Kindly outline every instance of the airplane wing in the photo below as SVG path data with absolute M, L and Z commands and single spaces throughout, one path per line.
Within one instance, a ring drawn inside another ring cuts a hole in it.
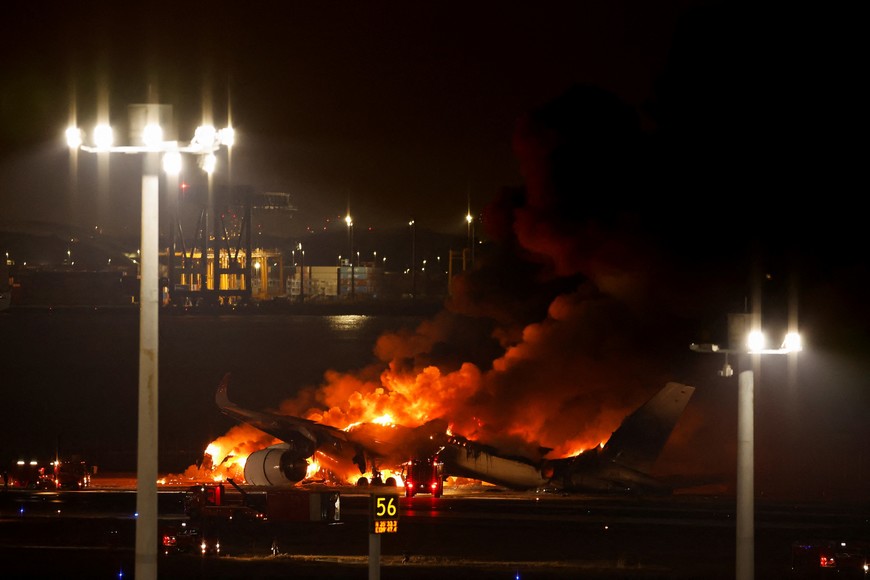
M 276 485 L 297 483 L 306 475 L 309 459 L 316 454 L 327 461 L 331 467 L 356 465 L 362 475 L 370 465 L 373 473 L 384 467 L 396 468 L 413 457 L 434 455 L 440 447 L 447 429 L 446 421 L 435 419 L 415 428 L 367 423 L 344 430 L 299 417 L 243 409 L 230 400 L 227 392 L 230 374 L 223 377 L 214 399 L 221 412 L 239 422 L 250 425 L 282 441 L 282 443 L 251 453 L 245 463 L 245 481 L 254 485 Z
M 348 441 L 347 433 L 342 430 L 299 417 L 275 414 L 244 409 L 230 401 L 227 393 L 230 374 L 226 374 L 223 378 L 216 393 L 215 401 L 222 413 L 240 422 L 249 424 L 274 437 L 286 442 L 293 441 L 298 441 L 301 437 L 316 446 Z

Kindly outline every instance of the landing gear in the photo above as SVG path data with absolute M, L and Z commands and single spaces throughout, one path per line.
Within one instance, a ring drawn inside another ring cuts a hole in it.
M 381 476 L 381 472 L 379 470 L 373 469 L 372 484 L 373 485 L 383 485 L 383 481 Z
M 382 479 L 382 474 L 377 468 L 373 468 L 371 481 L 364 476 L 363 476 L 358 479 L 356 485 L 360 487 L 369 486 L 367 485 L 377 486 L 398 487 L 398 483 L 396 478 L 392 476 L 389 477 L 385 480 Z

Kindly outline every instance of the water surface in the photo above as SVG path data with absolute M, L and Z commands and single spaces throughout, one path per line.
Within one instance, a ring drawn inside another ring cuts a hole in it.
M 161 316 L 159 354 L 159 413 L 160 471 L 181 470 L 199 457 L 208 443 L 235 424 L 220 413 L 214 403 L 214 393 L 224 373 L 232 373 L 230 395 L 239 405 L 255 408 L 275 407 L 302 387 L 320 385 L 325 370 L 353 371 L 374 362 L 373 351 L 377 338 L 385 332 L 414 327 L 424 318 L 420 316 L 358 315 L 230 314 L 210 315 Z M 63 454 L 77 453 L 108 470 L 134 470 L 135 466 L 138 393 L 138 310 L 84 310 L 12 310 L 0 315 L 0 393 L 2 397 L 2 436 L 0 459 L 4 466 L 20 457 L 52 458 L 56 450 Z

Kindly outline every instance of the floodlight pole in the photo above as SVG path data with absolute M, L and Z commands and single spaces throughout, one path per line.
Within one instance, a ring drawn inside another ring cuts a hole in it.
M 111 130 L 107 127 L 98 127 L 102 136 L 109 136 L 105 143 L 98 143 L 96 147 L 82 145 L 82 131 L 75 126 L 66 130 L 67 142 L 71 149 L 99 153 L 143 154 L 140 259 L 140 297 L 138 423 L 135 576 L 138 580 L 157 580 L 158 505 L 157 498 L 158 454 L 158 357 L 159 335 L 158 321 L 160 300 L 159 279 L 159 166 L 161 154 L 177 156 L 177 170 L 180 166 L 180 153 L 192 153 L 209 162 L 203 167 L 209 174 L 214 168 L 214 153 L 221 146 L 231 147 L 235 136 L 231 127 L 216 131 L 212 126 L 200 126 L 189 146 L 179 147 L 175 141 L 163 141 L 161 128 L 154 122 L 160 115 L 154 112 L 162 105 L 146 105 L 146 120 L 153 123 L 141 127 L 144 146 L 111 146 Z
M 416 299 L 416 269 L 415 264 L 416 258 L 415 254 L 416 254 L 415 248 L 416 242 L 415 220 L 409 220 L 409 224 L 411 231 L 411 295 L 412 299 Z
M 155 153 L 145 153 L 144 158 L 142 189 L 140 273 L 139 384 L 138 415 L 137 486 L 137 508 L 135 562 L 135 578 L 140 579 L 157 579 L 157 483 L 158 461 L 158 405 L 159 269 L 158 265 L 159 245 L 159 202 L 157 165 L 159 156 Z
M 799 352 L 801 348 L 799 334 L 791 332 L 787 335 L 782 347 L 775 349 L 769 349 L 753 345 L 752 334 L 762 335 L 755 331 L 749 335 L 749 350 L 735 350 L 721 349 L 715 344 L 692 344 L 689 349 L 696 352 L 726 354 L 726 362 L 719 374 L 724 377 L 731 377 L 733 372 L 727 361 L 727 354 L 735 354 L 740 357 L 737 367 L 748 366 L 748 370 L 740 370 L 738 377 L 737 472 L 736 505 L 736 551 L 735 580 L 753 580 L 755 567 L 754 546 L 754 376 L 753 367 L 760 362 L 759 355 L 770 354 L 787 354 Z M 749 355 L 754 355 L 748 362 Z
M 752 370 L 741 370 L 738 375 L 737 460 L 735 580 L 753 580 L 754 576 L 754 375 Z M 696 352 L 726 354 L 726 363 L 719 375 L 727 378 L 732 376 L 732 370 L 727 361 L 727 354 L 735 354 L 741 359 L 738 366 L 745 361 L 746 355 L 745 351 L 721 349 L 716 345 L 708 344 L 702 345 L 692 344 L 689 349 Z
M 738 417 L 736 515 L 736 580 L 752 580 L 754 576 L 754 377 L 752 369 L 738 372 Z

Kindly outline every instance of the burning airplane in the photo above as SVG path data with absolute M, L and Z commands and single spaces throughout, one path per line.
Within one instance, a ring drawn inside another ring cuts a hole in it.
M 322 384 L 302 387 L 269 413 L 238 408 L 226 395 L 226 382 L 217 397 L 220 410 L 240 424 L 220 442 L 214 461 L 221 467 L 208 475 L 221 478 L 226 467 L 248 468 L 252 480 L 285 484 L 327 474 L 342 482 L 400 479 L 398 473 L 385 474 L 421 454 L 438 454 L 446 476 L 464 477 L 522 489 L 553 487 L 564 489 L 662 489 L 649 470 L 665 445 L 681 454 L 702 427 L 696 416 L 683 411 L 694 389 L 673 381 L 675 352 L 686 353 L 686 342 L 667 342 L 662 329 L 675 333 L 701 299 L 691 283 L 699 277 L 694 262 L 689 275 L 665 261 L 654 242 L 662 224 L 653 223 L 652 236 L 633 219 L 619 219 L 623 198 L 616 177 L 643 174 L 620 166 L 619 142 L 634 142 L 633 125 L 623 121 L 623 109 L 592 91 L 579 90 L 521 119 L 515 134 L 515 147 L 526 186 L 503 189 L 478 217 L 487 241 L 476 252 L 473 267 L 453 277 L 444 310 L 413 329 L 387 333 L 378 339 L 372 352 L 377 361 L 353 372 L 326 371 Z M 667 385 L 654 396 L 650 385 Z M 610 163 L 596 163 L 603 156 L 611 156 Z
M 244 480 L 249 484 L 259 486 L 284 486 L 296 484 L 310 475 L 310 466 L 316 464 L 333 472 L 347 473 L 351 464 L 359 469 L 358 484 L 379 483 L 397 486 L 400 482 L 393 476 L 382 479 L 385 469 L 397 474 L 404 464 L 425 458 L 437 457 L 443 465 L 443 475 L 464 477 L 520 490 L 549 488 L 568 491 L 665 491 L 668 487 L 650 475 L 649 471 L 662 450 L 695 388 L 677 383 L 669 383 L 657 394 L 628 417 L 603 446 L 570 457 L 555 459 L 544 459 L 548 450 L 542 450 L 540 458 L 513 456 L 492 446 L 449 433 L 447 420 L 434 419 L 412 428 L 385 422 L 360 423 L 341 429 L 299 417 L 243 409 L 230 401 L 227 392 L 229 376 L 226 375 L 217 392 L 216 402 L 221 411 L 229 417 L 262 431 L 280 441 L 250 454 L 244 464 Z M 367 472 L 373 473 L 371 481 L 364 476 Z

